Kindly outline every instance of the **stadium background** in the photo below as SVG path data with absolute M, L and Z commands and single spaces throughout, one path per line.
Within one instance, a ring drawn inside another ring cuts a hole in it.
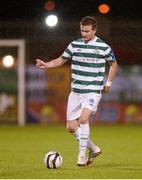
M 141 142 L 142 136 L 142 64 L 141 60 L 142 54 L 142 25 L 141 0 L 123 0 L 119 1 L 111 0 L 54 0 L 55 6 L 53 9 L 47 5 L 50 0 L 42 0 L 38 1 L 32 0 L 0 0 L 0 45 L 3 40 L 8 40 L 19 39 L 25 41 L 25 90 L 24 88 L 26 100 L 25 103 L 26 124 L 22 128 L 18 126 L 18 88 L 17 84 L 19 68 L 18 63 L 19 59 L 17 47 L 0 46 L 0 178 L 5 179 L 55 179 L 59 178 L 92 179 L 99 178 L 116 179 L 142 179 L 142 144 Z M 98 28 L 97 35 L 106 41 L 113 49 L 116 55 L 119 66 L 116 78 L 113 83 L 109 94 L 104 94 L 101 102 L 99 105 L 97 114 L 91 117 L 91 137 L 101 148 L 103 153 L 95 161 L 90 167 L 80 168 L 76 165 L 76 156 L 78 152 L 78 144 L 71 135 L 66 132 L 65 122 L 66 120 L 66 106 L 68 95 L 70 91 L 70 63 L 58 68 L 47 70 L 40 70 L 35 68 L 35 58 L 42 58 L 47 60 L 47 61 L 60 55 L 69 43 L 80 36 L 79 25 L 80 19 L 86 15 L 95 15 L 98 21 Z M 59 170 L 48 170 L 43 164 L 43 160 L 45 153 L 52 150 L 58 150 L 62 155 L 64 160 L 63 165 Z M 58 26 L 50 28 L 45 25 L 45 16 L 51 13 L 57 13 L 59 20 Z M 4 68 L 2 62 L 3 56 L 10 54 L 14 57 L 15 63 L 12 68 Z M 110 12 L 106 14 L 101 14 L 98 10 L 98 5 L 102 3 L 107 3 L 110 7 Z
M 0 32 L 0 39 L 21 39 L 25 40 L 26 50 L 26 69 L 25 73 L 26 81 L 26 87 L 25 91 L 26 97 L 26 122 L 31 123 L 35 122 L 48 123 L 58 122 L 65 123 L 66 119 L 66 104 L 68 95 L 70 91 L 70 64 L 67 64 L 63 67 L 50 70 L 39 70 L 35 68 L 35 58 L 42 58 L 47 60 L 47 61 L 60 55 L 69 43 L 80 36 L 79 25 L 80 18 L 84 15 L 88 14 L 95 15 L 98 21 L 98 28 L 97 35 L 109 43 L 116 55 L 118 61 L 119 67 L 116 79 L 113 83 L 110 93 L 104 95 L 99 107 L 97 115 L 91 117 L 91 122 L 102 123 L 124 123 L 129 122 L 142 123 L 142 117 L 142 70 L 141 66 L 142 48 L 141 34 L 142 30 L 141 16 L 139 13 L 139 1 L 135 2 L 135 7 L 132 0 L 131 2 L 123 1 L 122 5 L 113 1 L 102 1 L 102 3 L 107 2 L 111 8 L 110 13 L 106 14 L 102 14 L 98 12 L 97 8 L 100 3 L 99 1 L 94 2 L 90 0 L 90 3 L 93 3 L 93 9 L 90 8 L 90 4 L 79 0 L 75 2 L 73 1 L 68 4 L 65 2 L 54 1 L 56 7 L 52 10 L 47 10 L 46 3 L 49 1 L 42 1 L 38 4 L 31 1 L 26 1 L 17 3 L 16 1 L 3 2 L 1 7 Z M 4 69 L 1 64 L 0 79 L 0 123 L 12 123 L 17 121 L 17 71 L 16 67 L 8 69 Z M 53 29 L 46 26 L 43 20 L 46 15 L 51 12 L 59 14 L 59 24 Z M 0 59 L 7 53 L 12 54 L 17 61 L 17 48 L 5 47 L 0 47 Z M 84 6 L 78 15 L 77 11 L 83 2 Z M 70 9 L 74 9 L 74 15 L 71 14 Z M 68 16 L 72 20 L 68 23 Z M 21 9 L 22 13 L 18 10 Z

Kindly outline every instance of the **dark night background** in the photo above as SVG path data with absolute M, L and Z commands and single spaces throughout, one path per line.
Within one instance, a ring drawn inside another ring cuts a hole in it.
M 142 41 L 141 35 L 142 29 L 142 21 L 141 4 L 141 0 L 123 0 L 119 1 L 115 0 L 54 0 L 55 4 L 55 8 L 51 11 L 45 10 L 45 4 L 48 0 L 0 0 L 0 39 L 11 39 L 19 38 L 25 39 L 26 43 L 26 61 L 30 63 L 34 63 L 36 57 L 52 59 L 60 55 L 69 43 L 76 38 L 80 37 L 79 22 L 83 16 L 90 15 L 96 16 L 98 21 L 98 28 L 97 35 L 109 44 L 113 49 L 117 57 L 119 63 L 128 63 L 130 64 L 141 63 Z M 45 25 L 44 18 L 50 13 L 56 13 L 59 19 L 59 23 L 57 27 L 53 29 L 51 29 Z M 107 3 L 110 7 L 110 12 L 107 14 L 100 14 L 98 11 L 98 6 L 103 3 Z
M 101 0 L 103 1 L 97 0 L 56 0 L 54 1 L 56 5 L 56 6 L 54 10 L 61 18 L 69 18 L 74 19 L 72 18 L 80 19 L 82 16 L 87 15 L 93 13 L 97 13 L 97 6 L 102 3 L 107 3 L 110 5 L 111 9 L 109 16 L 110 16 L 118 18 L 122 18 L 124 17 L 130 19 L 141 19 L 142 15 L 141 10 L 141 0 L 123 0 L 119 1 L 115 0 Z M 3 19 L 32 19 L 40 17 L 45 14 L 44 5 L 46 1 L 47 0 L 1 0 L 0 3 L 0 18 Z
M 42 110 L 49 105 L 48 104 L 52 106 L 55 111 L 55 116 L 59 116 L 60 121 L 63 122 L 66 118 L 66 102 L 70 89 L 70 62 L 66 63 L 64 67 L 57 69 L 45 71 L 35 68 L 36 59 L 39 58 L 45 61 L 49 61 L 58 57 L 61 55 L 70 42 L 76 39 L 80 38 L 80 30 L 79 23 L 82 18 L 87 15 L 91 15 L 96 17 L 98 25 L 96 35 L 106 42 L 113 50 L 119 65 L 118 72 L 110 93 L 106 94 L 103 98 L 103 103 L 100 110 L 100 118 L 98 122 L 122 123 L 131 120 L 138 123 L 142 122 L 142 34 L 142 23 L 141 0 L 50 0 L 55 2 L 55 8 L 50 11 L 46 10 L 45 5 L 49 0 L 0 0 L 0 42 L 4 42 L 1 40 L 7 40 L 8 44 L 12 40 L 22 40 L 25 44 L 25 55 L 24 59 L 25 65 L 25 69 L 23 76 L 25 75 L 26 85 L 26 112 L 28 122 L 43 122 L 52 120 L 55 121 L 53 113 L 51 118 Z M 4 56 L 8 54 L 12 55 L 15 60 L 13 70 L 18 67 L 18 48 L 9 46 L 5 47 L 2 43 L 0 50 L 0 68 L 3 68 L 2 61 Z M 0 92 L 8 92 L 9 90 L 15 93 L 14 89 L 7 88 L 9 84 L 6 82 L 11 82 L 11 87 L 17 89 L 16 80 L 9 73 L 6 78 L 2 73 L 4 72 L 0 70 L 2 78 L 0 80 Z M 55 27 L 46 26 L 45 19 L 50 13 L 54 13 L 58 16 L 59 22 Z M 98 6 L 104 3 L 108 4 L 110 6 L 110 10 L 108 14 L 101 14 L 98 10 Z M 128 113 L 128 108 L 132 108 L 136 108 L 137 114 L 134 116 Z M 6 111 L 6 118 L 11 118 L 11 111 L 8 115 Z M 19 106 L 15 105 L 16 108 L 12 111 L 15 116 L 15 110 Z M 1 121 L 3 121 L 3 119 L 0 114 Z M 45 116 L 47 116 L 47 120 L 45 120 Z

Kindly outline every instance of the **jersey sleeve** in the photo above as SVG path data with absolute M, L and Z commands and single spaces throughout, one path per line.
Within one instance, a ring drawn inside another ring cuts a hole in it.
M 111 48 L 109 46 L 106 51 L 105 49 L 105 51 L 104 56 L 105 60 L 111 62 L 111 61 L 115 61 L 116 59 L 114 54 Z
M 73 50 L 72 43 L 70 43 L 61 56 L 62 58 L 67 59 L 71 59 L 73 54 Z

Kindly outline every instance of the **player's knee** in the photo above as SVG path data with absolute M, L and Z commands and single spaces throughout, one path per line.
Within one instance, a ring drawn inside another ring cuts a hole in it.
M 86 118 L 82 116 L 79 118 L 79 123 L 81 124 L 85 124 L 89 122 L 88 118 Z
M 67 126 L 67 131 L 70 133 L 74 133 L 75 132 L 75 128 L 71 126 Z
M 67 126 L 67 131 L 71 133 L 74 133 L 75 132 L 77 128 L 75 123 L 68 123 Z

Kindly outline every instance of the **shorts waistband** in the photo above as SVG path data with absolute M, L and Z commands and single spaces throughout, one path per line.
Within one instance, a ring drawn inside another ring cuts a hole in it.
M 102 94 L 102 90 L 81 90 L 73 88 L 72 91 L 75 93 L 84 94 L 93 93 Z
M 95 93 L 100 94 L 102 93 L 102 90 L 96 90 L 96 93 L 94 90 Z

